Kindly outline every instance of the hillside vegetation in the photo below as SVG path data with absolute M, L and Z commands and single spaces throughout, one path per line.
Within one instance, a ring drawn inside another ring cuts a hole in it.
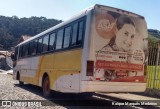
M 157 41 L 159 41 L 160 40 L 159 36 L 160 38 L 160 35 L 150 33 L 149 31 L 148 34 L 148 38 L 149 46 L 151 47 L 155 47 L 157 45 L 155 45 Z
M 56 25 L 61 22 L 63 21 L 59 20 L 53 19 L 48 19 L 44 17 L 37 17 L 23 18 L 19 18 L 16 16 L 9 17 L 1 16 L 0 17 L 0 43 L 3 48 L 3 49 L 8 50 L 11 48 L 9 47 L 15 46 L 17 42 L 17 41 L 22 35 L 26 35 L 33 36 L 51 27 Z

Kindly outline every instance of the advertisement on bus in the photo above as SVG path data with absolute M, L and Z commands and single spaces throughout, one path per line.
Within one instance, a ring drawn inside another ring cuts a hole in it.
M 101 80 L 113 82 L 145 82 L 144 73 L 144 65 L 146 64 L 147 60 L 147 28 L 144 18 L 138 15 L 133 14 L 131 13 L 107 11 L 102 9 L 100 10 L 95 10 L 93 13 L 92 26 L 91 33 L 91 37 L 93 37 L 92 43 L 94 47 L 95 65 L 94 76 L 96 80 Z

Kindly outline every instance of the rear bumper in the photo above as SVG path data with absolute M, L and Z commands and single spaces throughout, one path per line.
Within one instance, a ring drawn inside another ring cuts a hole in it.
M 81 81 L 81 92 L 144 92 L 146 89 L 146 83 L 130 82 L 111 82 L 95 81 Z

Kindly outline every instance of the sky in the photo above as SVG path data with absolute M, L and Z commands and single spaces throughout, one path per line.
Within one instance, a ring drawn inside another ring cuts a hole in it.
M 64 21 L 68 19 L 82 10 L 86 8 L 95 4 L 99 4 L 117 8 L 125 10 L 144 16 L 146 20 L 148 29 L 155 29 L 160 30 L 160 0 L 0 0 L 0 5 L 1 3 L 0 10 L 0 15 L 5 16 L 11 17 L 12 16 L 16 16 L 20 18 L 26 17 L 27 18 L 34 16 L 40 17 L 42 16 L 48 18 L 62 20 Z

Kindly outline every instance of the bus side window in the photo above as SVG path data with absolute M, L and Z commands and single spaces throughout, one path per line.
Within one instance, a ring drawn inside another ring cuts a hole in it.
M 29 43 L 28 42 L 25 46 L 24 56 L 27 56 L 28 54 Z
M 47 36 L 44 36 L 43 41 L 43 52 L 44 52 L 48 51 L 48 45 L 49 35 L 45 35 Z
M 18 47 L 16 47 L 15 50 L 14 60 L 16 61 L 17 59 L 18 51 Z
M 71 34 L 71 26 L 70 26 L 66 28 L 65 27 L 64 39 L 63 48 L 68 48 L 69 47 L 69 43 Z
M 29 43 L 29 46 L 28 55 L 31 55 L 33 51 L 33 41 Z
M 55 33 L 51 33 L 53 34 L 50 34 L 50 36 L 49 40 L 50 38 L 49 43 L 49 48 L 50 52 L 52 50 L 54 50 L 55 40 Z
M 35 55 L 36 54 L 37 46 L 37 40 L 34 40 L 33 43 L 33 48 L 32 55 Z
M 19 46 L 19 48 L 18 59 L 21 57 L 21 46 Z
M 21 57 L 24 57 L 25 55 L 25 45 L 22 45 L 22 53 Z
M 72 46 L 76 45 L 77 38 L 78 28 L 78 23 L 75 23 L 73 26 L 72 38 L 71 43 Z
M 79 22 L 79 27 L 78 36 L 77 45 L 81 44 L 82 42 L 83 34 L 84 22 L 82 21 Z
M 63 38 L 63 34 L 64 30 L 62 29 L 58 31 L 57 34 L 56 47 L 56 49 L 61 49 L 62 47 Z
M 20 45 L 19 49 L 19 53 L 18 58 L 22 57 L 21 56 L 22 51 L 22 47 Z
M 38 43 L 37 47 L 37 51 L 36 49 L 37 53 L 41 53 L 42 49 L 42 38 L 41 38 L 37 40 L 39 41 L 36 43 Z

